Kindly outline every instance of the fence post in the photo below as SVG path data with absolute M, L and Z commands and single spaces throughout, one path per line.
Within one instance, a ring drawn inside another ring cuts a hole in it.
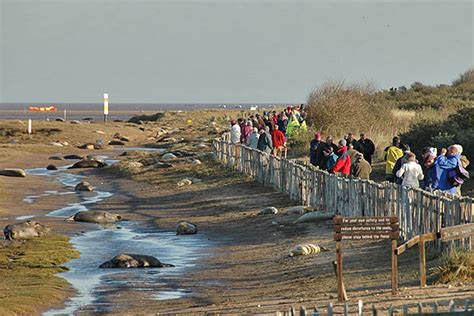
M 306 308 L 302 305 L 300 308 L 300 316 L 306 316 Z
M 327 310 L 328 308 L 327 315 L 329 316 L 333 316 L 333 304 L 331 303 L 329 303 L 328 306 Z
M 358 303 L 358 315 L 361 316 L 362 316 L 363 312 L 363 304 L 362 300 L 359 300 Z

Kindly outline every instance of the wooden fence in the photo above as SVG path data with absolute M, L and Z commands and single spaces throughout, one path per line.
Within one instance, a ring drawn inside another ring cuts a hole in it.
M 406 188 L 393 183 L 387 182 L 378 183 L 370 180 L 340 177 L 322 170 L 312 170 L 308 167 L 289 160 L 273 156 L 246 146 L 215 140 L 214 145 L 216 152 L 216 159 L 228 167 L 244 173 L 263 185 L 272 187 L 285 193 L 293 200 L 317 210 L 331 212 L 343 216 L 386 216 L 397 215 L 400 220 L 401 239 L 406 240 L 418 235 L 430 232 L 439 232 L 442 226 L 452 226 L 472 222 L 473 212 L 473 199 L 469 197 L 459 197 L 437 191 L 431 192 L 420 189 Z
M 365 315 L 382 315 L 382 311 L 384 311 L 383 315 L 385 315 L 385 310 L 387 316 L 400 315 L 406 316 L 411 315 L 463 315 L 473 315 L 474 311 L 471 307 L 471 299 L 464 299 L 466 300 L 456 302 L 452 300 L 444 304 L 442 302 L 420 303 L 413 305 L 404 304 L 400 311 L 391 305 L 385 309 L 379 309 L 373 305 L 366 308 L 361 300 L 358 301 L 356 306 L 350 306 L 347 302 L 343 306 L 339 306 L 339 311 L 335 312 L 335 306 L 331 303 L 324 307 L 316 308 L 318 307 L 308 308 L 301 306 L 298 308 L 292 307 L 285 311 L 280 311 L 275 313 L 276 316 L 305 316 L 309 315 L 314 316 L 321 316 L 323 315 L 332 316 L 336 314 L 347 316 L 352 315 L 356 315 L 360 316 Z

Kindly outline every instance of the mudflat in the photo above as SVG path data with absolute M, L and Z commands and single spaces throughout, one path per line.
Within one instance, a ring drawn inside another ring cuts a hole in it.
M 27 135 L 24 123 L 13 121 L 1 122 L 5 134 L 0 134 L 0 168 L 45 168 L 49 163 L 64 167 L 74 161 L 47 159 L 52 156 L 77 155 L 103 155 L 120 162 L 108 168 L 68 170 L 63 172 L 84 176 L 96 189 L 114 193 L 109 198 L 91 205 L 89 209 L 113 212 L 134 223 L 143 231 L 156 230 L 173 233 L 178 222 L 187 221 L 197 225 L 199 237 L 207 242 L 196 260 L 179 274 L 169 276 L 163 273 L 163 284 L 177 291 L 175 296 L 162 295 L 164 286 L 161 282 L 145 283 L 131 273 L 109 274 L 91 291 L 94 299 L 76 310 L 80 314 L 92 314 L 98 312 L 105 314 L 206 313 L 272 313 L 301 305 L 323 307 L 332 301 L 340 312 L 343 306 L 337 303 L 336 284 L 332 262 L 336 258 L 332 221 L 294 224 L 299 215 L 287 214 L 286 208 L 296 205 L 284 194 L 257 184 L 245 176 L 224 168 L 212 159 L 212 140 L 225 130 L 230 116 L 243 115 L 240 111 L 203 110 L 190 112 L 168 112 L 160 121 L 131 124 L 122 122 L 104 123 L 35 122 L 33 135 Z M 375 304 L 382 308 L 410 303 L 457 300 L 474 297 L 473 283 L 460 283 L 453 286 L 430 284 L 428 289 L 418 288 L 418 258 L 416 249 L 409 250 L 399 261 L 400 293 L 393 297 L 390 292 L 390 249 L 386 241 L 376 242 L 348 242 L 344 244 L 344 266 L 346 287 L 351 303 L 361 299 L 368 305 Z M 46 191 L 65 192 L 66 187 L 53 179 L 29 174 L 26 178 L 0 177 L 0 222 L 3 226 L 16 221 L 18 216 L 30 216 L 52 227 L 55 234 L 72 237 L 105 228 L 93 224 L 65 222 L 62 218 L 46 216 L 50 211 L 78 201 L 82 196 L 75 194 L 51 194 L 25 201 L 26 197 L 37 196 Z M 29 284 L 23 282 L 20 287 L 25 299 L 20 301 L 23 309 L 33 314 L 62 306 L 75 290 L 60 279 L 55 279 L 55 299 L 38 304 L 28 298 Z M 172 167 L 161 168 L 158 163 L 162 155 L 157 152 L 129 151 L 122 157 L 123 148 L 157 148 L 194 155 L 169 161 Z M 290 250 L 300 243 L 312 243 L 325 247 L 330 251 L 305 256 L 289 257 Z M 78 256 L 72 247 L 63 246 L 63 255 L 55 264 L 61 268 L 66 260 Z M 7 258 L 1 269 L 7 270 L 12 246 L 4 240 L 0 253 Z M 15 313 L 13 301 L 0 297 L 0 307 L 7 313 Z M 108 146 L 117 133 L 130 139 L 124 146 Z M 105 146 L 101 149 L 77 149 L 82 144 L 95 143 L 100 139 Z M 262 209 L 271 206 L 280 210 L 277 215 L 258 215 Z M 436 255 L 428 253 L 428 269 L 437 265 Z M 177 186 L 182 179 L 200 179 L 189 185 Z M 39 265 L 36 256 L 24 257 L 31 261 L 31 270 Z M 12 269 L 5 277 L 5 283 L 19 271 Z M 25 242 L 27 246 L 38 244 L 39 240 Z M 31 281 L 38 283 L 37 277 L 31 274 Z M 53 142 L 68 143 L 58 147 Z M 59 239 L 64 246 L 67 239 Z

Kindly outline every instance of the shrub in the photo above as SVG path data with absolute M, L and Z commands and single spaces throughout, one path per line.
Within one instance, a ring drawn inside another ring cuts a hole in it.
M 424 146 L 431 146 L 439 149 L 457 143 L 461 144 L 464 148 L 464 154 L 469 158 L 474 158 L 474 107 L 470 107 L 468 108 L 463 108 L 448 116 L 448 118 L 442 121 L 434 122 L 423 121 L 412 126 L 410 130 L 402 135 L 403 141 L 409 145 L 415 153 L 420 154 Z M 472 164 L 470 166 L 472 169 Z
M 356 85 L 358 84 L 347 85 L 342 81 L 330 81 L 322 85 L 309 94 L 307 105 L 307 123 L 315 130 L 320 130 L 325 133 L 329 133 L 335 135 L 342 135 L 350 131 L 356 132 L 372 130 L 377 126 L 381 127 L 390 122 L 391 116 L 390 108 L 376 102 L 376 96 L 370 85 Z
M 457 86 L 466 83 L 474 83 L 474 68 L 471 68 L 469 69 L 459 76 L 459 78 L 453 81 L 453 86 Z
M 461 250 L 457 249 L 449 252 L 443 255 L 440 260 L 440 265 L 434 269 L 434 273 L 436 274 L 438 279 L 438 283 L 466 282 L 471 282 L 474 278 L 474 253 L 470 251 L 466 250 Z

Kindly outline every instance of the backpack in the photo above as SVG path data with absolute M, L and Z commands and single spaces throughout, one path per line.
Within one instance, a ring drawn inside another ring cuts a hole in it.
M 455 187 L 461 186 L 464 182 L 465 180 L 469 179 L 470 176 L 468 171 L 458 163 L 458 165 L 454 168 L 448 171 L 448 183 Z

